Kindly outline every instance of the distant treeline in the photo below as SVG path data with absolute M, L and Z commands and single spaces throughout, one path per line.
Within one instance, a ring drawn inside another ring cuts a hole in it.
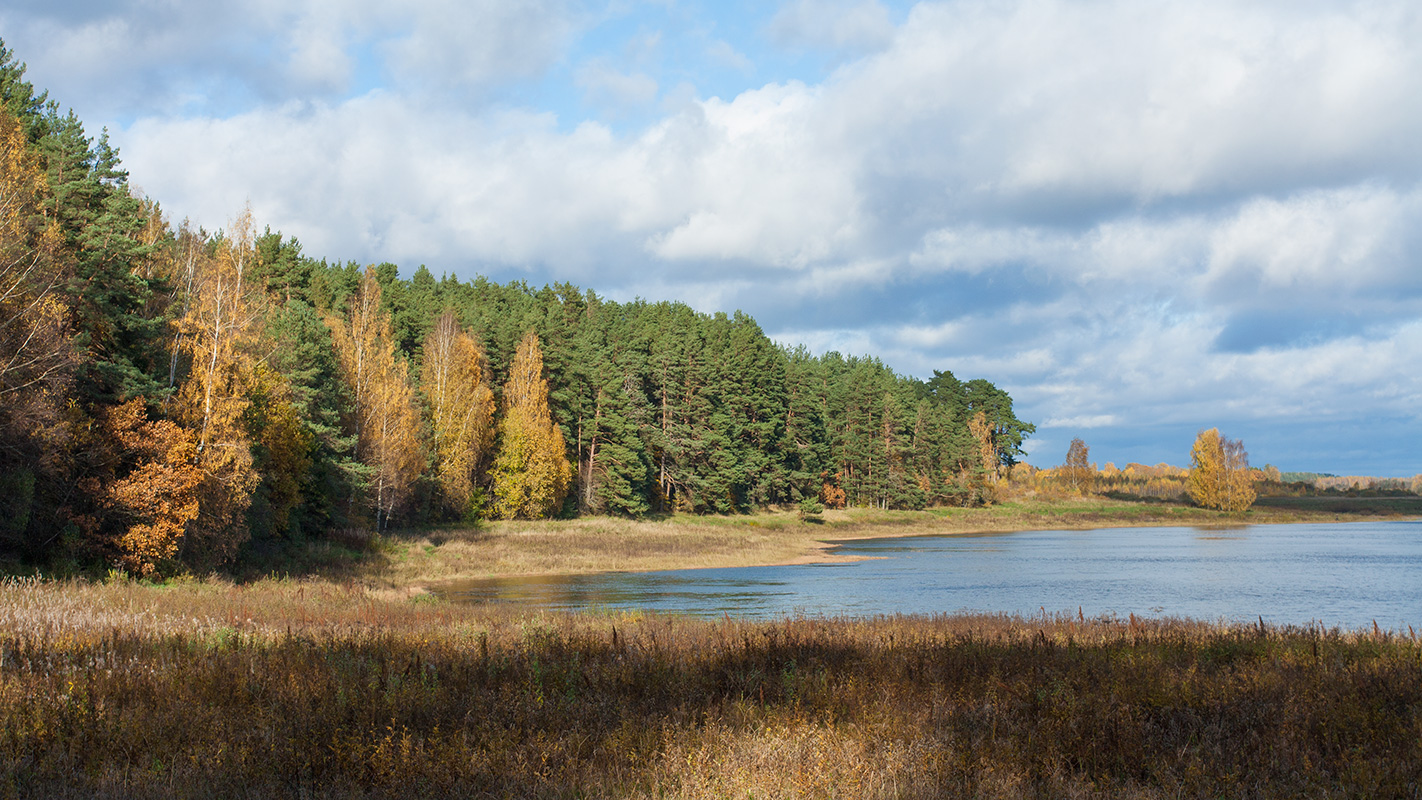
M 23 80 L 24 68 L 0 45 L 0 512 L 0 559 L 113 563 L 141 573 L 181 563 L 203 567 L 223 563 L 250 541 L 314 538 L 338 529 L 496 516 L 734 512 L 812 498 L 831 506 L 915 507 L 987 501 L 1000 470 L 1013 466 L 1033 426 L 1015 418 L 1010 397 L 985 380 L 960 381 L 946 370 L 925 381 L 898 375 L 877 360 L 779 347 L 746 314 L 701 314 L 680 303 L 611 302 L 568 283 L 542 287 L 435 276 L 423 266 L 402 279 L 394 265 L 335 264 L 305 256 L 297 240 L 258 227 L 245 212 L 218 233 L 170 222 L 156 203 L 132 192 L 115 150 Z
M 1010 473 L 1012 484 L 1017 490 L 1030 489 L 1046 493 L 1091 491 L 1098 494 L 1167 500 L 1187 500 L 1188 468 L 1162 463 L 1151 465 L 1131 463 L 1120 469 L 1110 462 L 1098 470 L 1093 463 L 1085 474 L 1077 474 L 1066 465 L 1041 469 L 1019 463 Z M 1345 494 L 1378 496 L 1392 494 L 1422 495 L 1422 475 L 1406 478 L 1393 478 L 1362 476 L 1339 476 L 1320 473 L 1281 472 L 1271 465 L 1249 469 L 1250 481 L 1260 497 L 1335 495 Z

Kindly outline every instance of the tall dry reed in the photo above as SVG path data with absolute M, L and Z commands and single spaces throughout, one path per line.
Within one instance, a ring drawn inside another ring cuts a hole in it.
M 247 587 L 210 583 L 165 588 L 11 581 L 0 584 L 0 795 L 81 797 L 1416 797 L 1422 784 L 1422 647 L 1411 634 L 1214 625 L 1174 620 L 973 617 L 788 620 L 768 623 L 642 615 L 527 615 L 508 607 L 464 607 L 322 583 L 272 582 Z

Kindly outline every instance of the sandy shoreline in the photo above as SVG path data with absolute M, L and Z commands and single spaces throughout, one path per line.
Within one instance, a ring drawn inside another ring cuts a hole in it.
M 941 509 L 913 512 L 855 510 L 826 512 L 822 523 L 805 523 L 790 511 L 725 518 L 671 518 L 649 521 L 597 518 L 550 522 L 505 522 L 477 531 L 454 530 L 403 536 L 377 579 L 391 588 L 431 587 L 484 579 L 666 570 L 849 563 L 866 557 L 837 554 L 836 549 L 845 541 L 920 536 L 956 536 L 1029 531 L 1178 526 L 1231 528 L 1248 525 L 1338 522 L 1412 518 L 1407 516 L 1324 513 L 1286 509 L 1260 509 L 1230 516 L 1186 506 L 1089 499 L 1009 504 L 980 509 Z

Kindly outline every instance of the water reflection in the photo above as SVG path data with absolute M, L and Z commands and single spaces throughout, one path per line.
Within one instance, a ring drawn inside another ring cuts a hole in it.
M 446 595 L 462 601 L 508 603 L 547 609 L 645 609 L 705 616 L 775 618 L 789 615 L 858 616 L 905 613 L 932 614 L 975 611 L 1029 614 L 1083 610 L 1089 615 L 1175 616 L 1304 625 L 1317 622 L 1349 628 L 1371 627 L 1373 620 L 1387 629 L 1422 624 L 1422 524 L 1410 521 L 1337 524 L 1219 527 L 1129 528 L 846 541 L 836 552 L 869 559 L 851 563 L 485 580 L 445 587 Z

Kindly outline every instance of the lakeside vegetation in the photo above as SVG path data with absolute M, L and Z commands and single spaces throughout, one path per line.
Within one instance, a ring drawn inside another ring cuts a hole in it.
M 485 577 L 765 565 L 835 560 L 833 542 L 850 539 L 1030 530 L 1173 525 L 1226 525 L 1348 521 L 1366 518 L 1422 516 L 1422 498 L 1390 498 L 1378 505 L 1368 499 L 1356 499 L 1350 507 L 1321 507 L 1309 498 L 1279 498 L 1242 513 L 1223 513 L 1176 502 L 1127 500 L 1098 497 L 1029 497 L 1010 498 L 988 507 L 911 510 L 845 509 L 824 511 L 818 521 L 805 521 L 794 509 L 725 516 L 676 515 L 639 520 L 611 517 L 540 521 L 492 521 L 476 527 L 458 526 L 392 530 L 380 536 L 368 531 L 345 531 L 325 540 L 275 550 L 235 564 L 232 574 L 252 581 L 269 575 L 316 576 L 386 588 L 430 587 L 445 582 Z
M 6 579 L 0 593 L 0 795 L 65 797 L 393 797 L 455 796 L 720 798 L 725 797 L 1406 797 L 1422 782 L 1418 711 L 1422 706 L 1422 645 L 1410 634 L 1206 625 L 1175 620 L 970 617 L 857 620 L 709 621 L 641 614 L 528 616 L 505 608 L 462 606 L 322 581 L 190 582 L 165 585 L 61 583 Z
M 295 239 L 264 228 L 244 210 L 218 232 L 171 219 L 157 203 L 134 190 L 114 148 L 24 79 L 25 68 L 0 43 L 0 398 L 0 559 L 63 570 L 104 565 L 147 576 L 216 569 L 273 549 L 267 545 L 326 539 L 344 530 L 501 518 L 730 514 L 801 501 L 835 507 L 917 508 L 988 503 L 1000 472 L 1016 462 L 1034 426 L 1014 416 L 1012 398 L 985 379 L 961 380 L 945 369 L 924 380 L 896 373 L 874 358 L 777 346 L 745 313 L 699 313 L 681 302 L 614 302 L 567 283 L 539 288 L 434 274 L 422 266 L 403 276 L 396 264 L 343 264 L 309 256 Z
M 615 303 L 568 284 L 539 289 L 313 259 L 245 214 L 220 233 L 171 222 L 153 201 L 132 193 L 115 151 L 23 81 L 23 70 L 0 45 L 0 408 L 0 571 L 87 579 L 0 578 L 0 796 L 106 797 L 727 796 L 981 797 L 1384 796 L 1415 794 L 1422 777 L 1422 653 L 1414 633 L 1229 627 L 1177 620 L 990 617 L 709 621 L 637 613 L 560 615 L 448 604 L 425 587 L 467 577 L 777 563 L 834 558 L 826 542 L 849 538 L 1052 528 L 1318 521 L 1422 512 L 1418 497 L 1348 498 L 1348 506 L 1280 496 L 1228 515 L 1172 501 L 1127 467 L 1111 498 L 1081 497 L 1016 461 L 1033 426 L 1015 418 L 1009 396 L 985 380 L 901 377 L 876 359 L 777 347 L 746 315 L 704 315 L 678 303 Z

